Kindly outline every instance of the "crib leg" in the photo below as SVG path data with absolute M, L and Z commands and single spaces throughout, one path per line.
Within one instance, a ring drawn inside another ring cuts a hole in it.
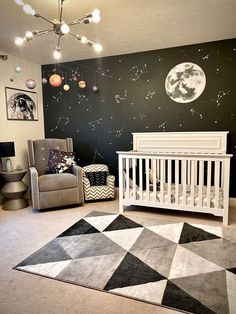
M 228 207 L 225 211 L 224 209 L 223 221 L 223 225 L 227 225 L 225 226 L 229 225 L 229 216 L 228 211 L 229 213 Z
M 120 202 L 119 200 L 119 212 L 121 215 L 124 211 L 124 207 L 121 200 Z

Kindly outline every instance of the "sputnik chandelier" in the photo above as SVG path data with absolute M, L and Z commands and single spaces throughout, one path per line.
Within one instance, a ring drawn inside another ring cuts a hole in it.
M 76 34 L 70 31 L 70 27 L 74 25 L 79 24 L 99 23 L 100 19 L 100 12 L 98 9 L 94 9 L 91 13 L 86 14 L 80 18 L 73 21 L 67 23 L 63 21 L 63 5 L 65 0 L 58 0 L 59 14 L 59 18 L 52 20 L 52 21 L 44 17 L 38 12 L 35 11 L 29 4 L 25 4 L 22 0 L 14 0 L 18 5 L 23 7 L 23 10 L 26 14 L 31 15 L 37 18 L 41 18 L 51 24 L 51 29 L 41 30 L 27 31 L 24 37 L 15 37 L 15 44 L 19 46 L 31 40 L 35 37 L 47 34 L 53 31 L 58 37 L 57 44 L 54 50 L 53 54 L 56 59 L 59 59 L 61 56 L 61 49 L 60 45 L 62 36 L 69 34 L 73 36 L 77 39 L 83 44 L 87 44 L 89 46 L 94 48 L 98 52 L 102 51 L 102 47 L 100 44 L 92 42 L 84 36 L 80 34 Z

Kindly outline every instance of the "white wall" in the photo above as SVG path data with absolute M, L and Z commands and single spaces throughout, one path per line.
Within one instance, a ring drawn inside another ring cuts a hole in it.
M 41 66 L 13 56 L 8 55 L 8 59 L 4 61 L 0 59 L 0 142 L 9 141 L 13 141 L 15 144 L 15 157 L 12 158 L 13 166 L 15 167 L 20 164 L 24 168 L 28 168 L 27 153 L 27 139 L 35 139 L 44 138 L 44 127 L 43 106 L 42 95 L 41 72 Z M 31 91 L 25 86 L 25 81 L 30 78 L 34 79 L 36 83 L 36 87 L 32 91 L 37 92 L 38 112 L 39 117 L 38 121 L 25 121 L 7 120 L 6 106 L 5 91 L 5 87 L 9 87 Z M 15 70 L 16 65 L 21 67 L 21 72 L 16 74 Z M 13 81 L 10 80 L 12 77 Z

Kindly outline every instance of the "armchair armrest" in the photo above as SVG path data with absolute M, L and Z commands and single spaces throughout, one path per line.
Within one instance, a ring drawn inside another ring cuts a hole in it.
M 83 186 L 83 171 L 82 167 L 81 167 L 77 165 L 73 165 L 72 168 L 72 173 L 77 177 L 78 187 L 78 191 L 79 195 L 78 196 L 79 202 L 83 202 L 84 201 Z
M 115 176 L 111 175 L 108 175 L 107 178 L 107 185 L 110 186 L 114 186 L 115 180 Z
M 40 209 L 39 192 L 38 177 L 38 172 L 36 168 L 35 167 L 31 167 L 29 168 L 30 178 L 30 188 L 32 203 L 33 208 L 38 209 Z

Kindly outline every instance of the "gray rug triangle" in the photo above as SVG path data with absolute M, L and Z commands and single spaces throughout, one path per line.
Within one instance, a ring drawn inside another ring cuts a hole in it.
M 71 255 L 60 245 L 56 239 L 54 239 L 43 247 L 37 251 L 17 265 L 14 267 L 16 268 L 21 266 L 32 265 L 40 264 L 45 263 L 61 261 L 70 260 L 72 259 Z
M 143 226 L 122 215 L 120 215 L 103 231 L 110 231 L 124 229 L 134 228 L 143 227 Z

